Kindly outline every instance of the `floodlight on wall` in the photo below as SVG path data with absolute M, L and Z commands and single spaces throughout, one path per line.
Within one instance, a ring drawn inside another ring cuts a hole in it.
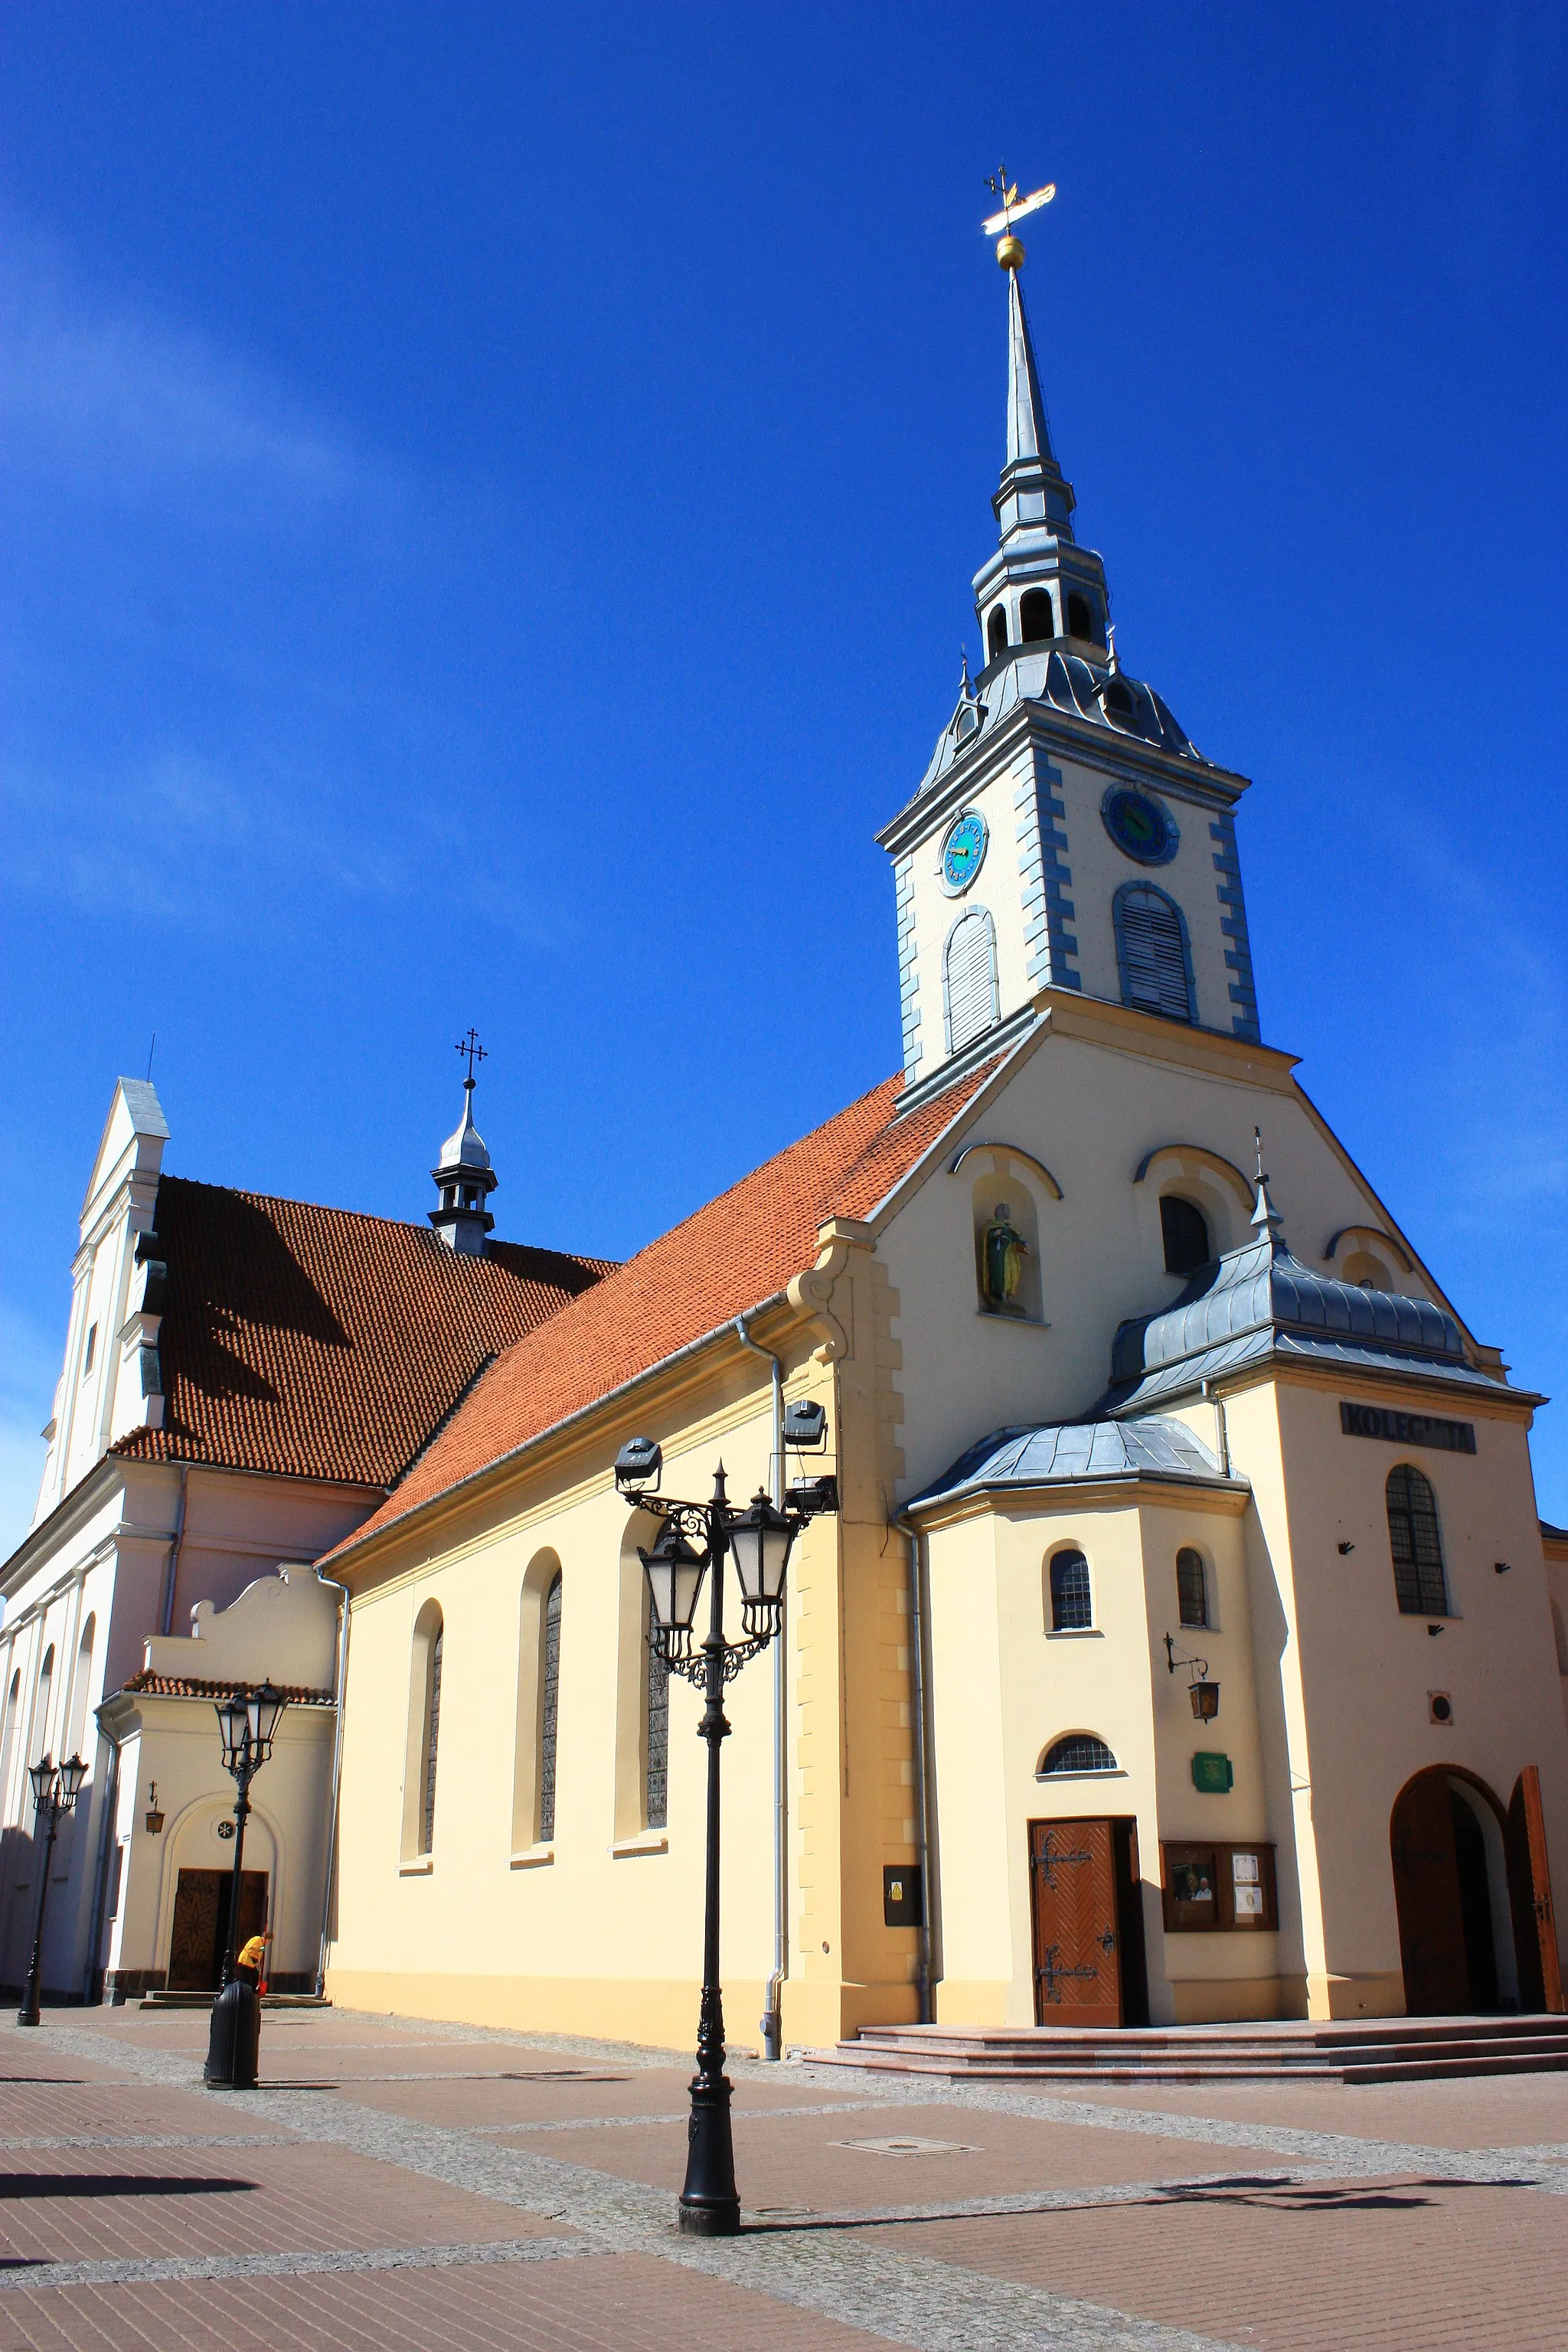
M 634 1436 L 624 1444 L 617 1454 L 615 1465 L 615 1477 L 618 1491 L 625 1496 L 636 1495 L 658 1486 L 662 1470 L 662 1450 L 655 1440 L 642 1436 Z
M 783 1434 L 785 1447 L 794 1451 L 817 1451 L 825 1445 L 826 1434 L 826 1412 L 822 1404 L 812 1399 L 796 1399 L 786 1407 L 784 1417 Z

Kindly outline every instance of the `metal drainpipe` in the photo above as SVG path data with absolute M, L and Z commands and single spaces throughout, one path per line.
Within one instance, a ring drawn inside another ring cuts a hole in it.
M 1224 1402 L 1215 1391 L 1210 1379 L 1205 1378 L 1201 1383 L 1201 1394 L 1211 1405 L 1214 1411 L 1216 1444 L 1222 1472 L 1227 1478 L 1230 1475 L 1230 1463 L 1227 1424 Z
M 91 1934 L 83 1984 L 84 2005 L 91 2000 L 93 1978 L 97 1976 L 104 1930 L 110 1849 L 117 1830 L 118 1796 L 121 1753 L 119 1741 L 109 1739 L 99 1725 L 100 1745 L 108 1747 L 110 1762 L 104 1788 L 103 1812 L 96 1866 Z
M 773 1654 L 773 1785 L 774 1906 L 773 1967 L 768 1984 L 763 2014 L 760 2020 L 765 2061 L 778 2062 L 783 2056 L 782 1986 L 787 1972 L 787 1773 L 784 1640 L 781 1630 Z M 767 1360 L 772 1368 L 772 1448 L 770 1459 L 770 1491 L 774 1507 L 782 1507 L 784 1492 L 783 1428 L 783 1365 L 780 1359 L 752 1338 L 745 1317 L 737 1317 L 733 1326 L 743 1345 Z
M 892 1521 L 908 1538 L 910 1559 L 910 1643 L 914 1724 L 917 1842 L 920 1860 L 921 1899 L 918 1949 L 919 2023 L 933 2022 L 931 1923 L 934 1897 L 931 1869 L 929 1738 L 925 1659 L 925 1623 L 922 1562 L 918 1530 L 900 1515 Z
M 341 1592 L 336 1683 L 336 1713 L 321 1921 L 314 1992 L 319 2000 L 324 1996 L 324 1982 L 337 1850 L 350 1626 L 350 1598 L 347 1587 L 317 1572 L 321 1583 Z
M 172 1633 L 176 1591 L 177 1572 L 185 1526 L 188 1484 L 188 1467 L 181 1464 L 179 1470 L 178 1497 L 160 1612 L 160 1633 L 165 1637 Z

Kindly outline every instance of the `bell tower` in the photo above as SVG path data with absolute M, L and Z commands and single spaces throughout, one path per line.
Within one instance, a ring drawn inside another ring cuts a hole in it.
M 476 1084 L 475 1065 L 489 1057 L 473 1027 L 456 1049 L 468 1061 L 462 1117 L 457 1129 L 441 1147 L 438 1162 L 430 1173 L 438 1190 L 438 1205 L 427 1214 L 437 1236 L 458 1254 L 483 1255 L 495 1221 L 488 1210 L 488 1199 L 498 1184 L 488 1150 L 473 1120 L 472 1103 Z
M 957 701 L 915 795 L 877 838 L 893 858 L 907 1108 L 1014 1041 L 1037 1019 L 1040 992 L 1058 988 L 1114 1003 L 1152 1018 L 1258 1041 L 1258 1011 L 1233 814 L 1248 780 L 1204 758 L 1152 687 L 1124 670 L 1118 655 L 1103 561 L 1074 535 L 1075 495 L 1054 450 L 1020 276 L 1027 256 L 1013 224 L 1055 197 L 1054 185 L 1021 200 L 1004 176 L 991 183 L 1002 207 L 985 225 L 1008 285 L 1006 451 L 994 505 L 999 541 L 972 583 L 984 664 L 972 681 L 966 657 Z

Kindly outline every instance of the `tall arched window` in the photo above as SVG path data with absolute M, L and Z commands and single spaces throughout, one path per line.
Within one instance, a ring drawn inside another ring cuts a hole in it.
M 34 1713 L 31 1761 L 36 1761 L 47 1751 L 51 1751 L 51 1706 L 56 1650 L 52 1643 L 46 1650 L 40 1672 Z
M 18 1668 L 12 1673 L 5 1701 L 3 1727 L 0 1731 L 0 1820 L 4 1819 L 9 1800 L 12 1769 L 14 1765 L 20 1697 L 20 1672 Z
M 980 906 L 966 910 L 950 932 L 943 953 L 943 993 L 948 1052 L 953 1054 L 986 1032 L 998 1020 L 998 983 L 994 925 L 988 910 Z
M 425 1602 L 416 1619 L 411 1647 L 407 1737 L 405 1765 L 402 1852 L 405 1865 L 420 1862 L 433 1854 L 439 1732 L 444 1627 L 440 1606 L 434 1600 Z
M 1449 1612 L 1435 1494 L 1426 1475 L 1413 1465 L 1398 1464 L 1389 1472 L 1384 1496 L 1399 1612 L 1426 1616 L 1444 1616 Z
M 1068 593 L 1067 601 L 1068 629 L 1069 635 L 1096 644 L 1103 644 L 1103 626 L 1100 617 L 1099 601 L 1081 592 L 1074 591 Z
M 562 1575 L 557 1570 L 549 1587 L 543 1613 L 542 1683 L 539 1833 L 540 1842 L 552 1841 L 555 1832 L 556 1769 L 562 1603 Z
M 1056 635 L 1055 610 L 1049 591 L 1037 589 L 1026 593 L 1020 602 L 1019 613 L 1021 639 L 1025 645 L 1049 640 Z
M 991 612 L 987 626 L 988 659 L 994 661 L 1006 650 L 1008 643 L 1007 618 L 1005 606 L 999 605 Z
M 69 1721 L 63 1748 L 65 1755 L 82 1755 L 91 1684 L 91 1675 L 96 1625 L 95 1615 L 89 1614 L 79 1639 L 70 1702 Z
M 1049 1589 L 1052 1632 L 1089 1630 L 1092 1623 L 1091 1593 L 1089 1563 L 1081 1549 L 1068 1549 L 1054 1553 L 1049 1563 Z
M 1178 1593 L 1178 1620 L 1183 1627 L 1205 1628 L 1209 1622 L 1206 1571 L 1203 1557 L 1194 1548 L 1184 1546 L 1177 1551 L 1176 1561 Z
M 1165 1271 L 1184 1276 L 1209 1263 L 1213 1255 L 1207 1224 L 1203 1213 L 1192 1201 L 1174 1193 L 1161 1196 L 1160 1210 Z
M 1129 882 L 1118 888 L 1113 902 L 1113 918 L 1122 1001 L 1130 1005 L 1183 1022 L 1196 1022 L 1197 1014 L 1190 954 L 1184 919 L 1175 901 L 1150 882 Z
M 648 1643 L 647 1653 L 647 1692 L 644 1755 L 645 1777 L 643 1818 L 649 1830 L 668 1827 L 668 1664 Z
M 429 1649 L 428 1686 L 422 1788 L 422 1853 L 433 1853 L 444 1641 L 444 1629 L 437 1629 Z

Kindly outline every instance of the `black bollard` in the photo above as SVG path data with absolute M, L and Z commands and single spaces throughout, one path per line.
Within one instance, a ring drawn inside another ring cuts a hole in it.
M 257 1988 L 237 1978 L 226 1985 L 214 2002 L 204 2080 L 212 2086 L 252 2089 L 257 2084 L 261 2004 Z

